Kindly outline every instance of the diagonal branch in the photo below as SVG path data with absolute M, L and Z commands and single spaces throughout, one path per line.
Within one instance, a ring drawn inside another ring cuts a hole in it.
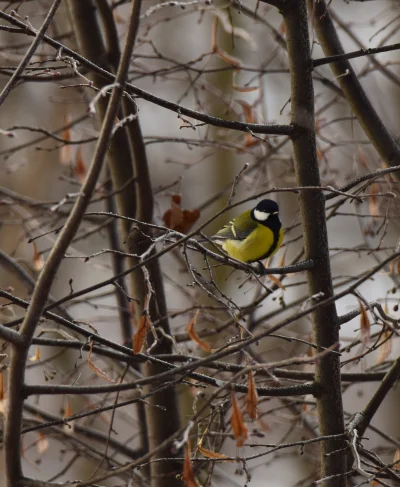
M 40 275 L 20 332 L 26 341 L 26 346 L 22 349 L 13 348 L 10 365 L 9 379 L 7 416 L 5 430 L 5 441 L 7 485 L 11 487 L 16 486 L 22 477 L 20 436 L 22 423 L 23 397 L 22 392 L 25 374 L 25 368 L 29 346 L 39 320 L 41 316 L 53 282 L 64 255 L 80 224 L 95 188 L 103 163 L 123 93 L 138 26 L 139 16 L 138 2 L 134 2 L 124 51 L 118 71 L 106 115 L 88 174 L 82 187 L 82 191 L 74 206 L 70 215 L 58 238 Z
M 330 65 L 333 72 L 341 88 L 360 124 L 367 136 L 386 165 L 391 166 L 400 165 L 400 148 L 397 142 L 393 136 L 383 123 L 363 89 L 351 65 L 347 59 L 340 59 Z M 324 0 L 320 0 L 316 2 L 312 0 L 308 0 L 309 11 L 313 13 L 313 23 L 322 47 L 326 56 L 338 56 L 342 57 L 345 53 L 339 39 L 328 9 Z
M 0 106 L 2 105 L 13 88 L 18 81 L 20 76 L 31 59 L 44 36 L 53 19 L 56 12 L 62 0 L 54 0 L 53 4 L 48 13 L 41 27 L 37 33 L 34 33 L 35 39 L 31 45 L 17 68 L 12 75 L 0 94 Z

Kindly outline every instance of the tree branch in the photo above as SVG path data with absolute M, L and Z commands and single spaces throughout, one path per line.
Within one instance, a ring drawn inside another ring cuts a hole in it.
M 400 165 L 400 149 L 399 145 L 393 136 L 383 123 L 366 94 L 349 62 L 345 59 L 341 59 L 331 64 L 331 68 L 341 88 L 360 124 L 367 136 L 386 165 L 391 166 Z M 324 0 L 319 0 L 317 3 L 312 0 L 307 0 L 310 13 L 313 17 L 313 24 L 317 33 L 319 40 L 326 56 L 342 56 L 345 54 L 332 21 L 326 4 Z
M 287 33 L 286 37 L 291 77 L 291 101 L 292 123 L 300 131 L 300 135 L 292 140 L 295 168 L 298 186 L 320 186 L 320 181 L 315 136 L 314 96 L 312 80 L 312 61 L 310 54 L 306 0 L 289 0 L 279 7 L 285 22 Z M 314 261 L 315 265 L 307 274 L 309 296 L 323 295 L 327 302 L 312 313 L 314 340 L 317 346 L 328 348 L 339 342 L 339 328 L 335 304 L 330 300 L 334 297 L 330 268 L 330 263 L 325 214 L 325 200 L 322 192 L 301 191 L 299 196 L 306 258 Z M 322 387 L 322 392 L 317 398 L 320 435 L 341 435 L 344 431 L 344 424 L 340 375 L 340 358 L 335 354 L 327 354 L 317 361 L 315 368 L 315 380 Z M 326 485 L 338 487 L 346 485 L 346 456 L 344 452 L 345 443 L 343 439 L 323 442 L 320 455 L 322 477 L 334 477 Z
M 296 135 L 296 131 L 294 127 L 290 125 L 268 124 L 259 124 L 225 120 L 220 118 L 204 114 L 184 107 L 156 96 L 130 83 L 126 83 L 125 89 L 129 93 L 181 115 L 187 116 L 204 123 L 214 126 L 221 127 L 244 132 L 271 135 L 286 135 L 292 137 Z M 100 75 L 105 79 L 112 83 L 115 81 L 115 76 L 111 73 L 70 49 L 61 43 L 45 35 L 43 39 L 45 42 L 76 60 L 83 66 Z M 0 11 L 0 17 L 9 22 L 22 28 L 29 35 L 34 35 L 30 28 L 22 22 L 9 15 L 4 12 Z
M 22 392 L 28 349 L 38 322 L 41 316 L 53 282 L 64 255 L 80 224 L 95 188 L 103 163 L 124 89 L 137 29 L 136 11 L 134 2 L 124 53 L 118 71 L 106 115 L 90 168 L 88 172 L 80 194 L 64 227 L 49 256 L 40 275 L 20 332 L 26 341 L 26 346 L 22 349 L 13 348 L 12 353 L 9 372 L 8 405 L 5 430 L 5 440 L 7 484 L 11 487 L 15 486 L 22 477 L 20 436 L 22 420 L 23 400 Z
M 40 29 L 36 32 L 32 30 L 32 34 L 36 36 L 34 41 L 32 43 L 25 55 L 5 86 L 0 94 L 0 106 L 2 105 L 13 88 L 18 81 L 20 76 L 31 59 L 49 27 L 60 4 L 62 0 L 54 0 L 53 4 L 50 9 Z

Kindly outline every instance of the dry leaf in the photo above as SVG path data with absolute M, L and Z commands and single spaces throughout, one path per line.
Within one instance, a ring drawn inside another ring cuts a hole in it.
M 392 344 L 393 334 L 391 330 L 390 329 L 383 333 L 382 338 L 383 343 L 379 346 L 379 350 L 378 355 L 376 362 L 376 366 L 382 363 L 388 359 L 392 351 Z
M 190 338 L 193 341 L 198 345 L 204 349 L 205 351 L 209 352 L 211 351 L 211 347 L 204 341 L 199 337 L 195 329 L 195 325 L 199 314 L 199 310 L 197 310 L 193 318 L 190 322 L 187 328 L 187 331 Z
M 39 347 L 37 345 L 35 355 L 31 356 L 29 359 L 29 361 L 34 362 L 40 361 L 41 357 L 41 355 Z
M 82 183 L 84 180 L 86 176 L 87 171 L 85 163 L 83 159 L 81 146 L 79 146 L 75 156 L 75 158 L 74 173 L 77 179 Z
M 98 376 L 103 379 L 109 382 L 114 383 L 115 381 L 111 378 L 91 361 L 91 357 L 93 345 L 93 341 L 91 339 L 89 346 L 90 346 L 89 350 L 88 359 L 88 365 L 91 370 Z
M 360 330 L 361 334 L 360 339 L 362 344 L 366 346 L 369 344 L 370 340 L 370 328 L 371 326 L 369 318 L 368 313 L 363 304 L 360 300 L 359 302 L 360 310 Z
M 242 106 L 245 119 L 246 123 L 256 123 L 256 116 L 254 111 L 254 107 L 245 101 L 243 100 L 238 100 L 238 104 Z
M 72 420 L 65 423 L 64 423 L 62 428 L 64 432 L 64 433 L 69 435 L 74 433 L 76 420 Z M 64 418 L 67 418 L 73 415 L 73 411 L 67 396 L 66 398 L 66 402 L 63 414 Z
M 73 415 L 73 411 L 70 405 L 70 403 L 68 399 L 68 397 L 66 397 L 66 403 L 63 414 L 64 417 L 69 417 Z
M 286 289 L 280 279 L 279 279 L 273 275 L 272 274 L 268 274 L 268 279 L 274 283 L 278 288 L 282 289 L 282 291 L 285 291 Z
M 396 463 L 398 464 L 394 465 L 394 469 L 399 470 L 400 468 L 400 448 L 396 449 L 393 459 L 393 463 L 398 462 Z
M 244 116 L 246 123 L 256 123 L 257 121 L 256 114 L 252 105 L 243 100 L 236 101 L 242 106 Z M 261 143 L 261 139 L 253 136 L 251 133 L 246 133 L 244 141 L 244 148 L 248 148 L 257 145 Z M 242 152 L 242 149 L 239 149 L 238 152 Z
M 237 58 L 230 55 L 225 51 L 221 48 L 217 47 L 214 52 L 219 57 L 226 63 L 229 65 L 235 67 L 233 68 L 241 69 L 242 65 L 241 61 Z
M 258 415 L 257 407 L 258 403 L 258 395 L 255 382 L 254 375 L 252 370 L 250 370 L 248 376 L 248 391 L 246 397 L 246 411 L 250 418 L 254 420 L 257 419 Z
M 284 267 L 285 265 L 285 261 L 286 257 L 287 247 L 284 252 L 278 265 L 278 267 Z
M 258 145 L 262 142 L 261 139 L 255 137 L 254 138 L 252 134 L 248 133 L 249 134 L 246 134 L 244 141 L 244 148 L 247 149 L 256 145 Z M 238 149 L 238 152 L 243 152 L 243 149 Z
M 216 52 L 217 50 L 217 39 L 218 21 L 218 17 L 216 16 L 214 16 L 213 25 L 212 24 L 212 29 L 211 46 L 212 52 Z
M 44 453 L 49 447 L 49 441 L 47 437 L 47 435 L 42 432 L 38 431 L 38 439 L 36 443 L 38 454 L 39 452 L 39 455 Z
M 40 271 L 43 268 L 44 264 L 44 260 L 42 256 L 39 252 L 35 241 L 33 241 L 33 253 L 34 251 L 33 261 L 34 267 L 36 271 Z
M 248 436 L 248 431 L 243 419 L 243 416 L 241 412 L 238 404 L 236 400 L 234 392 L 233 391 L 231 395 L 232 407 L 232 413 L 231 422 L 232 428 L 236 442 L 237 447 L 242 447 L 246 440 Z
M 191 210 L 181 209 L 181 198 L 179 194 L 174 194 L 171 198 L 171 208 L 166 211 L 163 216 L 164 225 L 171 229 L 181 233 L 187 233 L 200 216 L 200 211 L 197 209 Z
M 143 314 L 141 318 L 138 329 L 136 331 L 133 337 L 133 350 L 134 354 L 136 354 L 140 353 L 142 349 L 146 339 L 147 333 L 150 327 L 149 319 L 148 318 L 147 314 Z
M 187 443 L 184 462 L 183 469 L 182 479 L 186 487 L 198 487 L 197 481 L 196 481 L 193 470 L 192 465 L 190 453 L 190 447 L 189 443 Z
M 378 192 L 379 194 L 379 186 L 377 183 L 373 183 L 370 188 L 369 207 L 369 211 L 371 216 L 375 217 L 380 216 L 379 201 L 377 194 Z
M 233 82 L 232 85 L 233 90 L 244 93 L 253 92 L 259 90 L 259 87 L 257 86 L 240 86 L 235 84 L 237 83 Z
M 215 459 L 223 460 L 228 462 L 232 462 L 234 461 L 222 453 L 214 452 L 205 448 L 201 446 L 198 446 L 198 449 L 205 457 Z

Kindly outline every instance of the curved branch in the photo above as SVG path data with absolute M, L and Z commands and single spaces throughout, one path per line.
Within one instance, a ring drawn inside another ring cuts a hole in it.
M 9 372 L 8 405 L 5 430 L 6 472 L 8 485 L 12 486 L 16 485 L 22 477 L 21 456 L 21 442 L 20 435 L 22 423 L 23 398 L 22 391 L 25 374 L 25 368 L 29 346 L 38 322 L 43 312 L 55 276 L 70 243 L 78 229 L 96 186 L 107 150 L 122 96 L 130 62 L 131 54 L 136 36 L 139 15 L 136 8 L 137 2 L 133 2 L 132 11 L 124 53 L 120 64 L 102 128 L 90 168 L 88 172 L 80 194 L 63 229 L 50 254 L 41 272 L 20 332 L 27 342 L 23 349 L 13 348 L 12 353 Z
M 361 126 L 369 139 L 384 162 L 389 166 L 400 165 L 400 149 L 399 145 L 393 136 L 383 123 L 366 94 L 363 88 L 349 62 L 345 59 L 341 59 L 331 63 L 331 68 L 334 74 L 337 78 L 338 82 Z M 332 21 L 329 11 L 324 0 L 319 0 L 317 3 L 312 0 L 308 0 L 309 11 L 313 14 L 313 23 L 322 47 L 326 56 L 338 56 L 342 57 L 345 54 Z

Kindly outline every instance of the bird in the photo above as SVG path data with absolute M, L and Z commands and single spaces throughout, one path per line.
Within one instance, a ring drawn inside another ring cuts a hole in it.
M 231 257 L 239 261 L 246 263 L 258 262 L 265 269 L 260 261 L 271 256 L 278 250 L 282 243 L 284 234 L 279 216 L 279 206 L 275 201 L 268 199 L 263 199 L 253 208 L 242 213 L 220 229 L 210 240 L 214 242 L 218 245 Z

